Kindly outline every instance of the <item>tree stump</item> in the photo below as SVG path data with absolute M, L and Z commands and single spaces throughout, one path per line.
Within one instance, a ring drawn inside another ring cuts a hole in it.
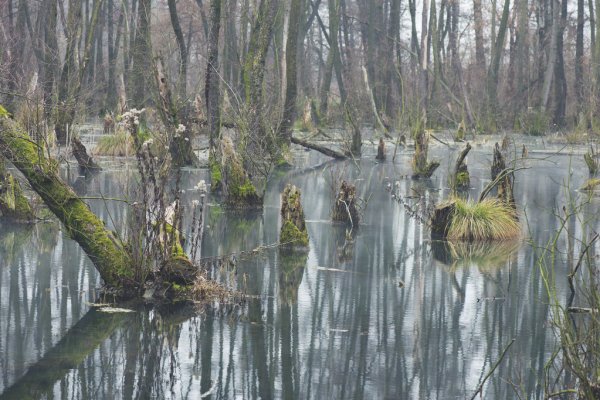
M 73 137 L 71 142 L 72 144 L 72 152 L 78 163 L 80 168 L 85 171 L 99 171 L 102 169 L 93 159 L 87 152 L 86 148 L 81 141 L 77 137 Z
M 225 194 L 227 206 L 234 208 L 260 208 L 262 205 L 262 198 L 258 193 L 253 183 L 245 170 L 241 159 L 234 147 L 233 143 L 229 137 L 224 137 L 221 141 L 220 155 L 221 155 L 220 165 L 221 173 L 221 179 L 220 183 L 222 192 Z
M 464 191 L 470 187 L 470 177 L 467 165 L 465 160 L 467 156 L 471 149 L 471 146 L 468 142 L 466 146 L 461 152 L 458 157 L 456 162 L 454 176 L 454 184 L 455 190 Z
M 358 226 L 360 216 L 357 205 L 356 187 L 345 181 L 342 182 L 335 201 L 332 216 L 333 221 L 337 221 L 349 223 L 353 226 Z
M 439 166 L 439 162 L 434 161 L 429 163 L 428 159 L 428 155 L 429 133 L 424 128 L 424 121 L 421 119 L 414 128 L 415 152 L 412 163 L 413 171 L 412 179 L 430 178 L 434 172 Z
M 431 232 L 432 238 L 439 238 L 443 239 L 447 237 L 448 232 L 451 222 L 452 218 L 455 208 L 455 204 L 452 200 L 451 202 L 442 203 L 435 208 L 432 216 L 430 221 L 431 223 Z
M 510 204 L 514 204 L 513 184 L 514 176 L 512 173 L 507 173 L 497 184 L 497 197 L 503 201 Z M 491 176 L 493 182 L 496 179 L 502 171 L 506 170 L 506 163 L 501 151 L 498 143 L 496 143 L 494 148 L 493 161 L 491 168 Z
M 308 235 L 303 210 L 301 203 L 301 192 L 296 186 L 287 184 L 281 196 L 281 210 L 282 224 L 280 234 L 280 245 L 288 247 L 305 247 L 309 245 Z
M 376 159 L 381 161 L 385 160 L 386 157 L 385 152 L 385 143 L 382 137 L 381 139 L 380 137 L 379 141 Z

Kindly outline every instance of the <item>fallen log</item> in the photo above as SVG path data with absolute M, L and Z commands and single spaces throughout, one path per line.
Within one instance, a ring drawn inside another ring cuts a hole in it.
M 308 142 L 292 136 L 291 138 L 291 142 L 309 149 L 314 150 L 333 158 L 342 160 L 349 158 L 345 154 L 313 143 Z

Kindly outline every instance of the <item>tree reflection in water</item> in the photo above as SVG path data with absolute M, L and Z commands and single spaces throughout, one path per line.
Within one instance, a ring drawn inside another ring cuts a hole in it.
M 301 398 L 465 398 L 474 392 L 505 346 L 515 337 L 515 343 L 484 388 L 483 398 L 514 398 L 516 385 L 524 398 L 540 398 L 543 366 L 555 344 L 546 322 L 549 311 L 534 249 L 521 243 L 474 246 L 430 241 L 428 229 L 407 216 L 402 206 L 385 189 L 388 183 L 423 208 L 449 193 L 444 168 L 428 183 L 394 178 L 410 174 L 409 154 L 400 154 L 396 164 L 360 161 L 360 170 L 348 163 L 345 178 L 356 182 L 360 196 L 371 198 L 354 240 L 345 246 L 345 227 L 328 221 L 331 204 L 327 167 L 281 176 L 270 183 L 263 213 L 247 215 L 229 213 L 213 205 L 208 211 L 202 257 L 230 254 L 277 242 L 279 227 L 279 187 L 288 182 L 301 188 L 310 239 L 309 254 L 285 255 L 275 248 L 263 250 L 253 257 L 239 257 L 224 270 L 213 269 L 210 275 L 228 280 L 237 275 L 237 287 L 251 296 L 244 306 L 216 307 L 139 308 L 132 314 L 107 316 L 88 310 L 99 278 L 80 250 L 59 231 L 43 232 L 44 224 L 27 231 L 0 229 L 0 317 L 1 399 L 45 392 L 50 397 L 87 398 L 198 398 L 204 393 L 208 399 Z M 556 166 L 531 167 L 517 178 L 517 204 L 526 206 L 531 240 L 537 244 L 548 240 L 558 221 L 550 213 L 564 201 L 560 188 L 547 182 L 562 178 L 564 156 Z M 120 196 L 129 185 L 126 171 L 110 170 L 82 183 L 84 195 Z M 474 194 L 486 184 L 488 155 L 474 148 L 469 160 Z M 121 204 L 91 201 L 91 207 L 119 230 L 127 215 Z M 187 171 L 182 182 L 187 202 L 194 199 L 193 188 L 205 172 Z M 577 255 L 578 243 L 565 243 L 568 253 Z

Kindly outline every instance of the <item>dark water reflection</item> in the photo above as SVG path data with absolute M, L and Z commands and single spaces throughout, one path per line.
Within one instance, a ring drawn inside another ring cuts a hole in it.
M 227 281 L 237 275 L 237 288 L 254 296 L 243 308 L 208 308 L 190 319 L 190 309 L 137 309 L 133 314 L 104 314 L 89 308 L 100 279 L 84 253 L 53 224 L 39 224 L 32 228 L 0 225 L 0 398 L 201 398 L 223 399 L 230 398 L 363 398 L 367 399 L 404 398 L 446 399 L 470 397 L 507 344 L 516 339 L 507 356 L 486 385 L 483 398 L 515 398 L 514 386 L 524 398 L 540 398 L 543 365 L 554 348 L 554 336 L 548 322 L 550 312 L 534 249 L 523 240 L 494 246 L 467 247 L 430 241 L 427 229 L 410 218 L 385 188 L 396 181 L 399 194 L 422 197 L 410 201 L 424 205 L 448 195 L 446 172 L 451 164 L 437 148 L 443 166 L 430 183 L 405 180 L 410 168 L 409 154 L 400 154 L 396 162 L 377 163 L 368 155 L 358 168 L 354 163 L 328 163 L 325 167 L 281 174 L 270 183 L 263 213 L 244 215 L 228 214 L 215 205 L 208 210 L 202 257 L 229 254 L 277 242 L 279 219 L 279 192 L 288 181 L 301 187 L 310 240 L 308 255 L 285 255 L 270 247 L 254 257 L 239 257 L 233 269 L 213 272 L 214 276 Z M 553 213 L 567 203 L 566 181 L 577 188 L 585 178 L 584 162 L 557 155 L 550 162 L 531 162 L 531 168 L 518 173 L 516 200 L 524 209 L 532 242 L 546 243 L 559 225 Z M 332 176 L 343 176 L 356 182 L 360 193 L 370 201 L 353 243 L 346 243 L 345 227 L 329 223 Z M 82 196 L 131 197 L 135 179 L 126 166 L 115 164 L 87 181 L 72 173 L 68 178 Z M 127 211 L 121 202 L 91 199 L 91 207 L 116 231 L 126 231 Z M 490 151 L 476 150 L 469 158 L 474 196 L 488 182 Z M 567 255 L 557 268 L 560 297 L 569 296 L 563 277 L 579 248 L 579 243 L 563 238 L 559 245 Z M 183 178 L 186 202 L 198 197 L 194 187 L 205 171 L 186 171 Z M 303 152 L 297 162 L 306 168 L 325 161 Z M 573 231 L 582 230 L 577 219 L 570 223 Z

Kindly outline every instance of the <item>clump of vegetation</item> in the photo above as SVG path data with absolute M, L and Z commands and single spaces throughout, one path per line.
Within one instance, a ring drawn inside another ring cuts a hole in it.
M 308 246 L 309 241 L 303 210 L 301 203 L 301 192 L 296 186 L 287 184 L 281 196 L 281 215 L 283 222 L 280 233 L 280 244 L 288 246 Z
M 600 167 L 599 156 L 592 146 L 590 146 L 590 150 L 585 154 L 584 155 L 584 159 L 588 168 L 589 172 L 590 175 L 593 176 L 597 174 L 599 170 Z
M 220 190 L 221 188 L 222 177 L 221 168 L 218 162 L 212 154 L 209 158 L 209 168 L 211 180 L 211 191 L 216 192 Z
M 122 130 L 118 130 L 117 133 L 102 136 L 99 141 L 94 150 L 94 154 L 104 156 L 122 157 L 134 155 L 135 153 L 133 145 L 133 138 L 128 134 Z
M 477 241 L 488 240 L 504 240 L 514 238 L 520 235 L 521 230 L 515 209 L 509 204 L 497 199 L 485 199 L 479 202 L 470 201 L 457 198 L 453 198 L 447 202 L 437 207 L 432 220 L 432 229 L 445 232 L 444 237 L 451 240 Z M 441 218 L 443 213 L 446 218 Z
M 593 191 L 597 189 L 600 185 L 600 178 L 589 178 L 584 184 L 580 189 L 580 190 L 585 191 Z
M 519 116 L 518 121 L 520 131 L 526 134 L 533 136 L 541 136 L 545 135 L 549 128 L 550 124 L 550 120 L 546 113 L 540 110 L 534 110 L 530 108 L 528 111 L 523 113 Z

